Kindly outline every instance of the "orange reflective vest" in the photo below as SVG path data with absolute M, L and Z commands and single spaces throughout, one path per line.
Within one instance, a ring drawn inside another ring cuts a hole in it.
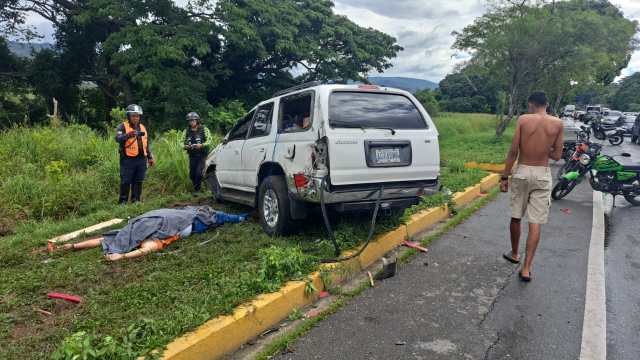
M 136 137 L 132 137 L 125 140 L 123 147 L 124 147 L 124 154 L 129 157 L 135 157 L 139 155 L 138 138 Z M 144 136 L 141 137 L 143 148 L 144 157 L 148 157 L 148 136 L 145 126 L 139 123 L 139 131 L 144 132 Z M 125 134 L 135 130 L 128 122 L 123 122 Z

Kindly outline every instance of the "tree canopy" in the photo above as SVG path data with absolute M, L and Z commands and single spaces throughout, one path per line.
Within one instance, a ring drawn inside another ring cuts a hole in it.
M 497 128 L 497 133 L 501 134 L 513 117 L 521 109 L 528 94 L 535 89 L 544 89 L 551 96 L 554 106 L 559 106 L 563 98 L 576 86 L 605 85 L 611 83 L 627 64 L 636 45 L 634 39 L 637 23 L 625 18 L 618 8 L 606 0 L 571 0 L 560 2 L 523 1 L 516 3 L 508 1 L 498 2 L 494 8 L 457 34 L 454 48 L 472 54 L 470 65 L 483 70 L 492 79 L 508 94 L 508 112 Z
M 182 118 L 187 111 L 197 111 L 203 114 L 216 113 L 216 107 L 237 99 L 250 105 L 277 90 L 308 80 L 363 80 L 369 71 L 383 71 L 391 66 L 390 60 L 402 49 L 393 37 L 373 29 L 360 27 L 345 17 L 334 14 L 331 0 L 192 0 L 182 8 L 170 0 L 88 0 L 78 1 L 56 0 L 0 0 L 0 30 L 3 36 L 34 37 L 34 32 L 26 26 L 25 18 L 31 13 L 36 13 L 54 23 L 56 43 L 55 50 L 39 52 L 25 67 L 24 74 L 33 90 L 46 98 L 57 97 L 64 117 L 80 113 L 87 97 L 100 98 L 98 122 L 107 120 L 111 108 L 135 102 L 144 106 L 147 119 L 161 129 L 183 124 Z M 97 85 L 97 91 L 83 91 L 81 85 L 89 83 Z

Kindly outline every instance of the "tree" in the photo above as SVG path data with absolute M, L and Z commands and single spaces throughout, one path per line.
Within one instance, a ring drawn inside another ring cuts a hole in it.
M 391 66 L 390 60 L 401 50 L 394 38 L 375 30 L 362 28 L 346 18 L 333 13 L 333 2 L 326 0 L 192 0 L 184 7 L 179 7 L 171 0 L 90 0 L 78 1 L 56 0 L 1 0 L 0 21 L 4 25 L 0 31 L 29 34 L 23 23 L 28 14 L 37 13 L 51 21 L 56 29 L 56 52 L 43 55 L 38 64 L 48 64 L 64 89 L 58 94 L 67 94 L 62 109 L 69 115 L 77 111 L 79 98 L 71 96 L 84 81 L 96 84 L 102 93 L 104 106 L 101 116 L 106 120 L 111 108 L 135 102 L 145 107 L 146 121 L 154 123 L 153 129 L 181 126 L 184 113 L 195 110 L 203 114 L 214 113 L 213 107 L 235 98 L 250 104 L 271 95 L 275 90 L 308 80 L 336 80 L 361 79 L 372 69 L 381 72 Z M 43 91 L 51 90 L 45 83 L 36 87 Z M 41 73 L 45 71 L 41 66 L 36 69 Z
M 431 117 L 437 116 L 440 110 L 440 107 L 438 102 L 436 99 L 434 92 L 428 89 L 417 91 L 414 95 L 419 102 L 420 102 Z
M 640 72 L 636 72 L 636 73 L 623 79 L 620 83 L 614 95 L 610 98 L 609 103 L 612 108 L 623 111 L 638 111 L 640 103 Z
M 459 71 L 448 75 L 440 82 L 439 87 L 441 95 L 442 107 L 445 111 L 456 112 L 495 112 L 497 99 L 498 84 L 489 77 L 483 73 L 483 69 L 473 66 L 467 66 Z
M 507 93 L 507 114 L 498 122 L 496 133 L 500 135 L 523 106 L 528 93 L 541 86 L 548 86 L 558 105 L 573 82 L 609 84 L 627 64 L 636 44 L 633 39 L 637 23 L 624 18 L 619 10 L 606 0 L 573 0 L 548 4 L 524 0 L 516 4 L 508 1 L 501 3 L 456 35 L 455 49 L 472 52 L 473 58 L 469 63 L 486 69 Z

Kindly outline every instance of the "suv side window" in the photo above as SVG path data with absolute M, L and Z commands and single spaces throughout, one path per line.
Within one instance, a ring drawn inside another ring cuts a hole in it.
M 261 137 L 269 135 L 271 130 L 272 118 L 274 104 L 272 101 L 271 103 L 265 104 L 261 106 L 257 109 L 255 117 L 253 123 L 251 127 L 249 138 Z
M 255 111 L 252 111 L 239 120 L 229 133 L 228 141 L 231 141 L 245 139 Z
M 312 118 L 313 114 L 312 110 L 313 106 L 313 92 L 303 92 L 305 93 L 296 94 L 291 96 L 285 97 L 280 100 L 279 125 L 278 129 L 280 133 L 302 132 L 310 129 L 313 122 Z

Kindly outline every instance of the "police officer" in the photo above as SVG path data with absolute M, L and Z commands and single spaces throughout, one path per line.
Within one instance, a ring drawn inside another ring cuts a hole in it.
M 140 123 L 143 111 L 139 105 L 131 104 L 126 108 L 126 121 L 119 125 L 116 130 L 116 140 L 120 146 L 120 176 L 121 180 L 120 187 L 119 204 L 126 204 L 129 200 L 129 195 L 131 191 L 131 202 L 136 202 L 140 201 L 142 190 L 142 186 L 148 165 L 150 167 L 154 165 L 155 161 L 149 147 L 148 134 L 144 125 Z
M 208 128 L 201 123 L 200 116 L 195 112 L 191 112 L 186 115 L 186 119 L 188 123 L 188 127 L 186 131 L 184 143 L 184 149 L 188 152 L 189 158 L 189 166 L 190 176 L 193 186 L 194 195 L 201 190 L 202 174 L 207 154 L 212 143 L 212 137 Z

